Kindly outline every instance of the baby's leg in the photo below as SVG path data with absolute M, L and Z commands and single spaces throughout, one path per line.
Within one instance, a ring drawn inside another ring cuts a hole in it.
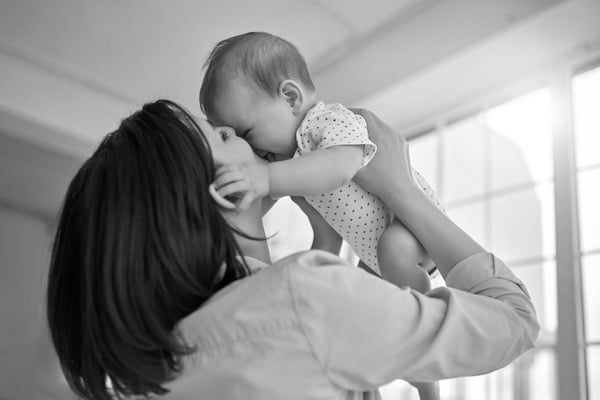
M 428 292 L 431 288 L 430 279 L 424 267 L 431 262 L 427 254 L 419 242 L 412 234 L 399 220 L 395 219 L 385 230 L 382 234 L 378 242 L 378 262 L 382 277 L 386 280 L 399 286 L 408 286 L 422 293 Z
M 438 382 L 422 382 L 418 383 L 412 382 L 410 384 L 418 390 L 420 400 L 439 400 L 440 398 L 439 386 Z
M 386 229 L 378 241 L 378 260 L 381 273 L 383 278 L 399 286 L 407 286 L 424 294 L 432 288 L 427 270 L 434 264 L 422 246 L 407 228 L 396 218 Z M 418 390 L 420 400 L 439 400 L 439 386 L 437 382 L 410 382 Z

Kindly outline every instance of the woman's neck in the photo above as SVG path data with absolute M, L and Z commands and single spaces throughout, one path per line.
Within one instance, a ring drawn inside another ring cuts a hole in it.
M 255 201 L 248 210 L 244 210 L 237 213 L 232 212 L 228 212 L 224 215 L 231 225 L 240 231 L 251 237 L 256 238 L 256 240 L 246 238 L 237 234 L 235 236 L 243 256 L 254 258 L 269 264 L 271 263 L 270 255 L 265 235 L 262 219 L 262 206 L 261 201 Z

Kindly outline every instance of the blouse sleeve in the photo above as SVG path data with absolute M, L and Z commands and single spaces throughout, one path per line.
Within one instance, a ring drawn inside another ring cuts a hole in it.
M 297 138 L 299 155 L 312 151 L 325 149 L 333 146 L 348 145 L 358 145 L 363 146 L 363 159 L 360 167 L 363 167 L 369 163 L 376 151 L 377 147 L 369 138 L 366 123 L 363 117 L 352 112 L 340 104 L 334 104 L 324 105 L 321 103 L 309 112 L 300 127 Z
M 349 390 L 370 390 L 398 378 L 418 382 L 485 373 L 505 366 L 534 345 L 539 329 L 534 308 L 525 287 L 500 260 L 486 252 L 466 258 L 454 268 L 447 278 L 448 287 L 437 288 L 425 295 L 406 288 L 399 288 L 357 268 L 340 267 L 341 261 L 318 268 L 308 266 L 290 269 L 290 279 L 295 308 L 302 327 L 315 355 L 332 381 Z

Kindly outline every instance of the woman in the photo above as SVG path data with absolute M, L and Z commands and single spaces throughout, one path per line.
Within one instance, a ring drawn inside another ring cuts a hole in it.
M 378 398 L 377 387 L 399 378 L 417 382 L 484 373 L 506 365 L 532 346 L 538 331 L 537 317 L 524 287 L 501 261 L 489 254 L 437 210 L 414 185 L 409 172 L 405 142 L 371 114 L 363 111 L 371 136 L 380 149 L 374 161 L 357 176 L 363 186 L 381 196 L 423 244 L 452 288 L 439 288 L 425 295 L 392 285 L 326 252 L 310 251 L 293 255 L 268 268 L 269 258 L 261 220 L 263 210 L 259 201 L 237 214 L 220 209 L 208 190 L 218 164 L 254 162 L 250 147 L 229 128 L 215 128 L 203 119 L 196 119 L 171 101 L 150 102 L 123 122 L 116 131 L 108 135 L 76 175 L 67 192 L 54 244 L 48 287 L 48 318 L 51 336 L 70 386 L 85 399 L 109 399 L 112 392 L 121 395 L 165 394 L 167 398 L 246 399 L 333 399 Z M 246 190 L 244 177 L 237 179 L 238 191 Z

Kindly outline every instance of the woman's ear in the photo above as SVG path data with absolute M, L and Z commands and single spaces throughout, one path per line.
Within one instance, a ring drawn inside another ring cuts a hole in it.
M 305 94 L 302 88 L 296 81 L 289 79 L 282 81 L 279 87 L 278 94 L 288 103 L 292 110 L 295 115 L 301 112 L 303 108 L 306 99 Z

